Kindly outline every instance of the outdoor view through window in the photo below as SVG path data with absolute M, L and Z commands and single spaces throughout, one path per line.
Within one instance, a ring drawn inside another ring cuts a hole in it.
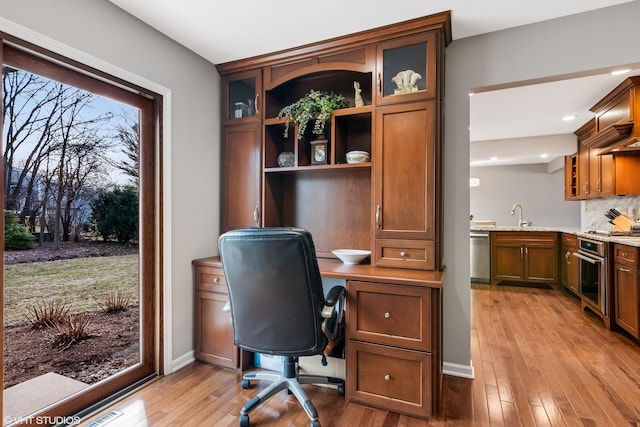
M 4 66 L 2 72 L 4 189 L 4 424 L 9 424 L 116 374 L 140 362 L 138 221 L 139 215 L 139 109 L 12 67 Z

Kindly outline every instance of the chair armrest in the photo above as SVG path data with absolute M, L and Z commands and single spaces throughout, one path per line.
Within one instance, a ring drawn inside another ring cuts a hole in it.
M 322 310 L 321 316 L 325 319 L 322 324 L 322 330 L 329 340 L 333 340 L 337 337 L 345 306 L 346 290 L 344 286 L 334 286 L 330 290 L 325 298 L 325 305 Z
M 329 291 L 325 298 L 326 305 L 331 306 L 335 306 L 339 299 L 343 297 L 345 297 L 344 296 L 346 292 L 346 288 L 343 286 L 333 286 Z

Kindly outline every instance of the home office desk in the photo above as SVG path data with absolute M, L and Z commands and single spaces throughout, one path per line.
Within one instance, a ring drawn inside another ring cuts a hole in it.
M 376 267 L 367 264 L 347 265 L 337 260 L 319 259 L 318 264 L 323 278 L 345 280 L 347 289 L 346 328 L 346 373 L 345 384 L 347 400 L 424 418 L 434 415 L 438 405 L 442 382 L 442 287 L 445 271 L 431 271 Z M 228 313 L 221 310 L 227 301 L 227 290 L 221 263 L 218 256 L 193 260 L 195 287 L 195 359 L 227 367 L 241 370 L 252 369 L 253 355 L 235 348 Z

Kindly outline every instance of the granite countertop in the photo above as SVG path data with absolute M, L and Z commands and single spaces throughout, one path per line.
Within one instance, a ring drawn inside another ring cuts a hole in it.
M 578 227 L 573 227 L 549 226 L 545 227 L 541 226 L 527 226 L 523 227 L 515 226 L 475 226 L 470 226 L 470 231 L 484 231 L 493 232 L 506 231 L 529 232 L 552 232 L 567 233 L 600 241 L 625 244 L 631 246 L 640 247 L 640 236 L 612 236 L 604 234 L 591 233 Z

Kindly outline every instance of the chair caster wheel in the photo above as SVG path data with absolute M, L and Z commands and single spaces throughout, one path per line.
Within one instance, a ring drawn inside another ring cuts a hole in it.
M 312 421 L 310 425 L 312 427 L 321 427 L 321 425 L 319 421 Z
M 241 414 L 239 423 L 240 427 L 249 427 L 250 425 L 249 420 L 249 416 L 247 415 L 242 415 Z
M 250 387 L 250 380 L 243 379 L 241 383 L 242 388 L 245 389 L 249 389 Z
M 337 387 L 338 394 L 341 396 L 345 396 L 345 385 L 343 384 L 339 384 Z

